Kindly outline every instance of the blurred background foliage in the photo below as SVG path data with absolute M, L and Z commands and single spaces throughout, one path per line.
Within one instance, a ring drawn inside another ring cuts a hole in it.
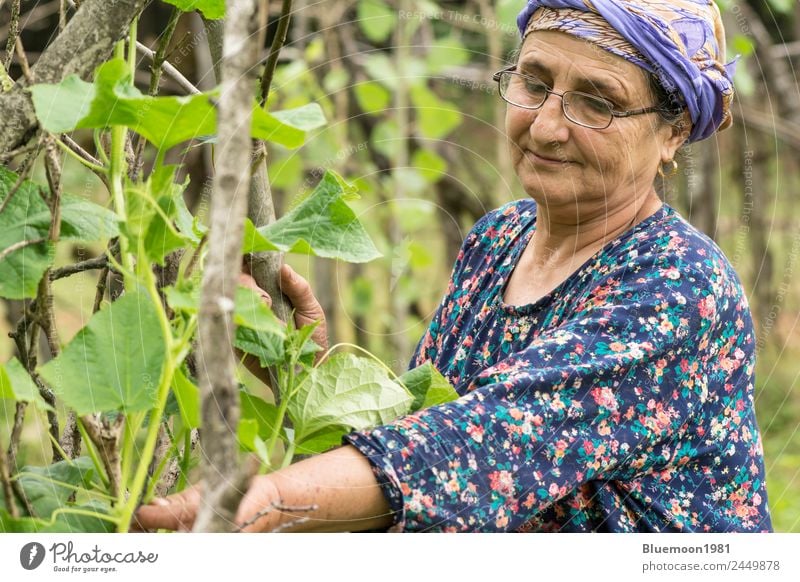
M 353 204 L 384 257 L 366 265 L 339 264 L 322 258 L 290 259 L 294 267 L 309 278 L 328 316 L 331 342 L 351 341 L 372 351 L 399 371 L 403 370 L 445 290 L 450 270 L 465 234 L 480 216 L 509 200 L 525 197 L 508 159 L 504 125 L 505 109 L 490 75 L 507 64 L 519 42 L 515 19 L 523 1 L 343 0 L 295 0 L 289 34 L 273 85 L 271 109 L 285 109 L 317 100 L 330 122 L 296 152 L 270 145 L 269 172 L 279 216 L 313 187 L 327 168 L 340 172 L 360 188 L 362 198 Z M 718 1 L 726 22 L 729 58 L 739 55 L 734 125 L 731 129 L 686 149 L 678 159 L 681 172 L 662 187 L 664 199 L 721 246 L 739 273 L 752 306 L 758 340 L 756 405 L 766 453 L 769 498 L 776 530 L 800 532 L 800 339 L 797 329 L 800 304 L 800 228 L 796 221 L 800 183 L 800 94 L 795 66 L 800 62 L 800 4 L 795 0 Z M 181 16 L 166 59 L 203 90 L 212 88 L 211 58 L 199 14 Z M 55 283 L 57 321 L 63 343 L 69 340 L 90 318 L 97 280 L 92 272 Z M 57 32 L 60 0 L 21 1 L 20 35 L 32 63 Z M 197 144 L 169 152 L 168 161 L 181 162 L 192 181 L 186 195 L 189 208 L 203 216 L 209 204 L 211 155 L 209 145 Z M 65 159 L 65 191 L 108 203 L 100 181 L 70 159 Z M 139 40 L 154 48 L 172 12 L 171 6 L 156 0 L 147 6 L 139 23 Z M 105 248 L 77 246 L 60 250 L 59 265 L 100 255 Z M 32 438 L 20 454 L 22 462 L 40 463 L 47 449 Z M 3 338 L 19 318 L 24 304 L 10 300 L 5 303 Z M 274 34 L 281 2 L 270 2 L 273 12 L 263 42 L 265 56 Z M 0 47 L 7 45 L 9 17 L 8 7 L 0 7 Z M 183 94 L 179 84 L 164 76 L 161 94 Z M 142 62 L 136 82 L 145 91 L 149 80 L 149 64 Z M 0 430 L 6 430 L 14 411 L 0 407 Z M 26 429 L 32 436 L 44 433 L 31 414 Z M 11 341 L 0 342 L 2 362 L 13 354 Z M 15 59 L 9 72 L 16 80 L 22 73 Z M 91 143 L 91 134 L 75 133 L 75 140 Z M 38 168 L 34 177 L 43 181 L 43 170 Z

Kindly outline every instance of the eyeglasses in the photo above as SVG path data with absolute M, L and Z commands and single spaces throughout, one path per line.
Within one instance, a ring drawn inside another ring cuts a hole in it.
M 662 111 L 661 107 L 652 107 L 629 111 L 616 111 L 612 103 L 598 96 L 577 91 L 555 92 L 543 82 L 535 77 L 517 72 L 513 66 L 493 74 L 493 80 L 498 82 L 501 97 L 510 104 L 521 108 L 533 110 L 541 108 L 551 93 L 562 98 L 562 112 L 567 119 L 579 125 L 592 129 L 604 129 L 610 126 L 614 118 L 621 118 Z

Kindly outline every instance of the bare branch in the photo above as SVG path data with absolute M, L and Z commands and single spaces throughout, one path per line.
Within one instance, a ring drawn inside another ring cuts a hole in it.
M 283 0 L 282 6 L 277 28 L 261 80 L 261 91 L 260 102 L 263 108 L 265 106 L 268 98 L 271 85 L 281 49 L 285 43 L 291 19 L 292 0 Z
M 9 69 L 12 61 L 13 53 L 19 33 L 20 5 L 20 0 L 11 0 L 11 4 L 10 8 L 11 16 L 9 26 L 9 34 L 6 46 L 5 69 Z
M 126 35 L 132 18 L 139 13 L 148 0 L 116 0 L 112 3 L 105 0 L 85 0 L 78 11 L 69 21 L 63 31 L 41 55 L 30 71 L 37 83 L 58 83 L 71 73 L 84 78 L 88 77 L 110 54 L 114 44 Z M 9 92 L 0 94 L 0 108 L 3 112 L 3 123 L 0 127 L 0 153 L 21 147 L 34 134 L 38 126 L 30 94 L 25 90 L 29 82 L 22 78 Z
M 15 519 L 19 517 L 19 512 L 14 499 L 14 493 L 10 477 L 10 473 L 7 461 L 6 453 L 1 442 L 0 444 L 0 484 L 1 482 L 5 501 L 5 505 L 11 517 Z
M 121 486 L 121 460 L 119 448 L 119 443 L 121 439 L 124 419 L 120 414 L 113 422 L 109 422 L 108 417 L 98 418 L 88 414 L 80 419 L 90 439 L 95 446 L 106 471 L 109 482 L 109 493 L 114 497 L 118 497 Z
M 185 90 L 190 94 L 198 94 L 202 92 L 184 76 L 172 65 L 168 61 L 164 60 L 161 65 L 164 73 L 175 81 Z M 156 63 L 156 53 L 140 42 L 138 40 L 136 47 L 138 52 L 148 58 L 151 62 Z
M 5 257 L 14 252 L 22 248 L 33 245 L 41 243 L 46 241 L 46 238 L 38 238 L 34 239 L 19 241 L 11 245 L 0 251 L 0 260 L 6 259 Z
M 79 273 L 91 270 L 103 269 L 107 267 L 114 269 L 109 264 L 107 255 L 102 255 L 97 257 L 80 262 L 68 265 L 51 271 L 50 276 L 51 281 L 57 280 L 63 278 Z
M 209 249 L 203 275 L 199 325 L 200 383 L 203 396 L 203 415 L 202 450 L 206 464 L 204 469 L 207 486 L 204 495 L 207 503 L 202 505 L 193 530 L 203 532 L 230 530 L 247 478 L 237 467 L 238 446 L 235 432 L 239 420 L 238 387 L 235 374 L 236 363 L 232 347 L 234 294 L 237 287 L 239 266 L 241 262 L 241 243 L 247 206 L 246 192 L 249 188 L 249 163 L 251 142 L 248 130 L 252 116 L 252 84 L 255 80 L 253 73 L 258 54 L 256 43 L 256 0 L 228 0 L 226 9 L 223 76 L 222 89 L 218 107 L 218 154 L 210 216 Z

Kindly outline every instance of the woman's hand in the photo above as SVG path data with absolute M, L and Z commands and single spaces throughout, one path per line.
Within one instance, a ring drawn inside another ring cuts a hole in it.
M 149 531 L 160 529 L 184 532 L 191 531 L 194 525 L 202 498 L 202 486 L 195 485 L 179 493 L 163 498 L 155 498 L 147 505 L 140 506 L 135 514 L 132 530 L 139 531 Z M 238 508 L 235 523 L 241 527 L 243 532 L 258 532 L 269 531 L 277 527 L 278 511 L 267 511 L 280 500 L 277 489 L 268 476 L 261 475 L 253 478 L 247 491 Z
M 288 264 L 283 264 L 280 271 L 280 289 L 287 296 L 295 310 L 295 324 L 298 328 L 316 321 L 320 321 L 311 336 L 312 340 L 323 349 L 315 355 L 317 363 L 327 351 L 329 346 L 326 319 L 322 308 L 315 296 L 308 281 L 294 271 Z M 239 283 L 252 289 L 260 295 L 268 305 L 272 306 L 272 299 L 267 292 L 259 287 L 253 278 L 248 272 L 244 271 L 240 275 Z

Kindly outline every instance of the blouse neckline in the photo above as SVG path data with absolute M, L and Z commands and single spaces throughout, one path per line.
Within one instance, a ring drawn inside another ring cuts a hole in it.
M 655 212 L 608 242 L 588 259 L 555 288 L 532 303 L 520 305 L 507 304 L 503 300 L 506 288 L 518 265 L 523 251 L 535 232 L 536 216 L 531 219 L 530 223 L 522 228 L 516 238 L 511 243 L 511 253 L 510 260 L 513 265 L 506 278 L 496 287 L 497 291 L 494 298 L 493 304 L 500 310 L 510 315 L 528 315 L 545 307 L 561 294 L 565 288 L 569 286 L 573 280 L 582 276 L 585 270 L 597 262 L 598 258 L 620 244 L 626 238 L 675 212 L 671 207 L 664 201 L 660 208 Z

